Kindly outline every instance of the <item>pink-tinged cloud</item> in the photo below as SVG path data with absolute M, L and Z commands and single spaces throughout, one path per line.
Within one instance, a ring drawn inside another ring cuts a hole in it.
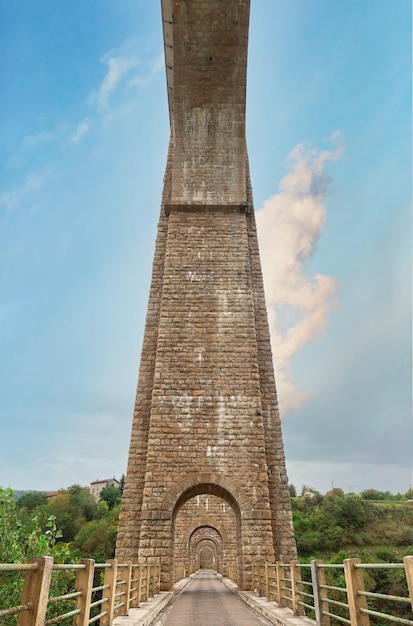
M 311 275 L 306 272 L 305 263 L 314 251 L 326 220 L 326 200 L 330 187 L 330 177 L 325 171 L 326 163 L 336 161 L 342 155 L 342 146 L 335 150 L 318 152 L 299 143 L 288 156 L 289 171 L 279 184 L 279 192 L 264 202 L 263 206 L 257 213 L 257 225 L 273 351 L 278 393 L 282 415 L 286 415 L 305 401 L 306 396 L 296 385 L 291 377 L 290 366 L 291 360 L 295 353 L 324 332 L 329 312 L 334 305 L 334 296 L 337 282 L 335 278 L 320 274 Z M 340 135 L 335 133 L 331 140 L 340 139 Z

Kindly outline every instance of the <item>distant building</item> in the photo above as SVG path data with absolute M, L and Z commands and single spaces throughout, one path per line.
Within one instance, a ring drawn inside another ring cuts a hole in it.
M 306 500 L 311 500 L 317 495 L 312 491 L 308 490 L 304 490 L 303 495 Z
M 48 501 L 55 497 L 59 495 L 67 492 L 67 489 L 63 489 L 63 487 L 61 490 L 55 491 L 46 492 L 46 494 Z M 90 488 L 87 486 L 83 487 L 81 487 L 81 490 L 89 493 L 90 492 Z
M 115 477 L 108 479 L 101 479 L 103 480 L 98 479 L 90 483 L 90 492 L 98 502 L 101 493 L 106 487 L 111 486 L 115 486 L 119 489 L 120 483 Z
M 46 495 L 48 499 L 49 500 L 57 496 L 61 492 L 57 491 L 53 491 L 51 492 L 47 492 Z

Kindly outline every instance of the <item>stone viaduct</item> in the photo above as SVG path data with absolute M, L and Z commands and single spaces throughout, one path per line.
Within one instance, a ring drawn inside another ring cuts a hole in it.
M 174 567 L 185 566 L 187 571 L 210 565 L 224 573 L 231 562 L 236 568 L 240 588 L 251 588 L 251 563 L 253 559 L 288 561 L 296 556 L 288 488 L 253 207 L 245 135 L 246 82 L 249 0 L 162 0 L 162 9 L 168 96 L 171 132 L 139 375 L 126 480 L 118 535 L 117 558 L 143 562 L 161 559 L 163 589 L 170 588 L 174 579 Z

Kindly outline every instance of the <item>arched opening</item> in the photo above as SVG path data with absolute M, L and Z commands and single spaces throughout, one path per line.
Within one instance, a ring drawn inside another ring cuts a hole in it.
M 199 569 L 216 569 L 216 556 L 213 549 L 208 545 L 203 545 L 199 552 L 198 557 Z
M 192 485 L 177 495 L 172 511 L 171 557 L 173 563 L 174 579 L 177 572 L 188 574 L 207 564 L 226 576 L 228 572 L 228 565 L 236 566 L 238 572 L 242 572 L 242 557 L 241 514 L 240 506 L 232 493 L 221 484 L 201 482 Z M 237 584 L 242 585 L 241 579 Z
M 200 556 L 202 550 L 206 547 L 213 553 L 213 569 L 221 573 L 223 570 L 223 563 L 226 559 L 226 547 L 221 534 L 217 529 L 212 526 L 206 525 L 197 528 L 192 532 L 187 543 L 188 559 L 189 566 L 191 571 L 196 571 L 203 568 Z M 208 568 L 212 567 L 210 564 Z

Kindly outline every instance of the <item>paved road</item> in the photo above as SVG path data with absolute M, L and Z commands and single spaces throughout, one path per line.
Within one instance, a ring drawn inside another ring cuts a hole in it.
M 270 622 L 257 615 L 250 609 L 232 592 L 219 580 L 213 572 L 206 570 L 198 573 L 194 579 L 185 587 L 184 591 L 175 598 L 171 607 L 167 612 L 166 618 L 162 622 L 162 626 L 271 626 Z

